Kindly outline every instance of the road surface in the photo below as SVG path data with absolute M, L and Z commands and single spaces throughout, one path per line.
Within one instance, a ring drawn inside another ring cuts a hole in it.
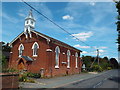
M 80 81 L 70 84 L 59 87 L 62 88 L 119 88 L 120 90 L 120 70 L 110 70 L 112 71 L 108 71 L 105 73 L 101 73 L 100 75 L 87 79 Z
M 115 69 L 113 70 L 105 71 L 97 74 L 89 73 L 83 73 L 79 74 L 71 75 L 60 77 L 56 77 L 48 79 L 38 79 L 34 80 L 37 82 L 35 83 L 20 83 L 20 87 L 25 88 L 120 88 L 120 69 Z

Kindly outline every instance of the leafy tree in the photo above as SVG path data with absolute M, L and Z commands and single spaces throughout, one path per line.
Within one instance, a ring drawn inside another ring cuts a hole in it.
M 8 57 L 5 53 L 4 55 L 4 52 L 10 52 L 11 50 L 11 46 L 10 48 L 9 43 L 1 42 L 0 43 L 0 67 L 1 65 L 0 70 L 6 69 L 7 69 L 8 61 L 7 61 L 9 57 L 9 55 Z M 2 68 L 3 69 L 1 69 L 1 68 Z
M 2 42 L 2 51 L 10 52 L 11 50 L 11 46 L 10 48 L 9 43 L 4 44 L 6 43 L 4 42 Z
M 2 68 L 6 68 L 7 61 L 5 56 L 3 54 L 2 56 Z
M 90 71 L 92 70 L 92 71 L 96 71 L 97 69 L 95 67 L 99 68 L 100 71 L 102 71 L 102 70 L 107 70 L 108 69 L 108 67 L 111 67 L 111 65 L 109 60 L 108 57 L 104 57 L 104 58 L 99 58 L 99 61 L 101 61 L 99 63 L 100 66 L 98 66 L 98 61 L 94 59 L 96 59 L 95 57 L 92 57 L 92 56 L 82 56 L 83 63 L 86 65 L 86 70 L 90 70 Z M 94 64 L 92 65 L 93 61 L 95 60 Z M 91 65 L 93 66 L 91 67 Z M 98 66 L 98 67 L 97 66 Z M 91 68 L 90 68 L 91 67 Z
M 113 68 L 118 68 L 118 63 L 116 59 L 115 58 L 111 58 L 110 60 L 110 64 L 111 63 Z
M 118 21 L 116 23 L 117 25 L 118 37 L 117 41 L 118 45 L 118 50 L 120 53 L 120 0 L 116 0 L 118 1 L 114 0 L 116 4 L 117 11 L 118 13 L 118 18 L 117 16 Z

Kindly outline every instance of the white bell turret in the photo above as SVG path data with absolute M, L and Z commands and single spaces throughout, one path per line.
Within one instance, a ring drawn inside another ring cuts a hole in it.
M 30 10 L 29 13 L 30 14 L 26 17 L 25 22 L 24 32 L 26 36 L 27 39 L 28 37 L 29 35 L 31 39 L 32 38 L 31 29 L 32 31 L 35 27 L 35 20 L 32 14 L 32 10 Z

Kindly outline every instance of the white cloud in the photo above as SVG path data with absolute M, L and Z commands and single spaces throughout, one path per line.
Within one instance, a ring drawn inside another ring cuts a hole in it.
M 5 19 L 6 19 L 11 22 L 14 23 L 18 23 L 20 21 L 18 19 L 6 14 L 7 13 L 2 13 L 2 17 Z
M 99 49 L 107 49 L 108 47 L 103 46 L 99 47 L 95 46 L 92 48 Z
M 90 48 L 90 46 L 82 46 L 78 44 L 76 45 L 74 45 L 74 47 L 83 48 Z
M 76 34 L 71 34 L 76 37 L 82 41 L 85 41 L 93 35 L 93 32 L 89 31 L 90 32 L 84 32 Z M 75 39 L 75 38 L 74 37 L 74 39 Z
M 61 18 L 64 20 L 73 20 L 74 18 L 73 17 L 69 15 L 66 15 Z
M 102 50 L 102 49 L 98 51 L 101 53 L 105 52 L 105 50 Z
M 22 13 L 18 13 L 18 15 L 22 17 L 26 17 L 26 15 Z
M 94 5 L 97 3 L 93 2 L 88 3 L 92 6 L 96 6 Z
M 98 47 L 101 49 L 105 49 L 109 47 L 100 46 L 102 47 Z
M 105 54 L 106 52 L 106 50 L 104 50 L 100 49 L 99 52 L 99 54 L 100 56 Z M 95 55 L 96 56 L 97 55 L 97 51 L 92 51 L 94 52 L 90 52 L 90 55 Z
M 83 51 L 82 50 L 82 54 L 87 54 L 89 52 Z

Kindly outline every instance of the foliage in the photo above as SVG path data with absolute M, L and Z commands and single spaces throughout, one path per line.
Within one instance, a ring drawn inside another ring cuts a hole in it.
M 107 70 L 109 69 L 107 68 L 112 66 L 108 58 L 107 57 L 99 58 L 99 62 L 100 67 L 98 67 L 98 61 L 96 60 L 95 59 L 95 57 L 89 56 L 82 56 L 83 63 L 85 64 L 87 72 L 88 71 L 98 71 L 96 70 L 100 71 Z M 93 63 L 94 60 L 95 60 L 95 61 L 92 67 L 93 68 L 90 68 L 92 63 Z M 95 69 L 94 70 L 94 68 L 95 68 Z
M 27 79 L 26 82 L 33 83 L 35 83 L 34 79 Z
M 28 72 L 27 75 L 29 77 L 36 78 L 40 78 L 42 76 L 38 73 L 34 73 Z
M 118 63 L 116 59 L 115 58 L 111 58 L 110 61 L 111 65 L 112 63 L 112 68 L 118 68 Z
M 2 51 L 5 51 L 10 52 L 11 50 L 11 46 L 10 48 L 9 43 L 2 42 Z
M 112 68 L 111 67 L 107 67 L 107 70 L 111 70 Z
M 2 68 L 5 68 L 7 63 L 6 57 L 3 55 L 2 56 Z
M 2 72 L 7 73 L 13 72 L 17 72 L 19 71 L 13 68 L 7 68 L 6 70 L 6 68 L 2 70 Z
M 24 82 L 26 82 L 28 78 L 27 79 L 27 74 L 25 72 L 24 74 L 20 74 L 19 79 L 19 81 Z
M 30 77 L 34 78 L 38 78 L 38 75 L 40 79 L 40 75 L 38 74 L 33 73 L 29 72 L 25 72 L 19 75 L 19 81 L 22 82 L 26 82 L 35 83 L 34 79 L 28 78 Z
M 4 70 L 7 69 L 7 66 L 8 62 L 7 60 L 8 58 L 9 57 L 1 53 L 6 52 L 8 52 L 9 53 L 11 49 L 11 46 L 10 48 L 9 43 L 1 42 L 0 43 L 0 58 L 1 62 L 0 60 L 1 63 L 0 63 L 2 66 L 2 70 L 6 71 Z
M 120 51 L 120 0 L 119 1 L 113 0 L 115 1 L 118 14 L 118 19 L 117 17 L 118 21 L 116 23 L 117 25 L 118 37 L 117 41 L 118 45 L 118 51 Z
M 93 68 L 92 66 L 91 71 L 95 71 L 99 72 L 103 71 L 102 67 L 98 65 L 93 65 Z

